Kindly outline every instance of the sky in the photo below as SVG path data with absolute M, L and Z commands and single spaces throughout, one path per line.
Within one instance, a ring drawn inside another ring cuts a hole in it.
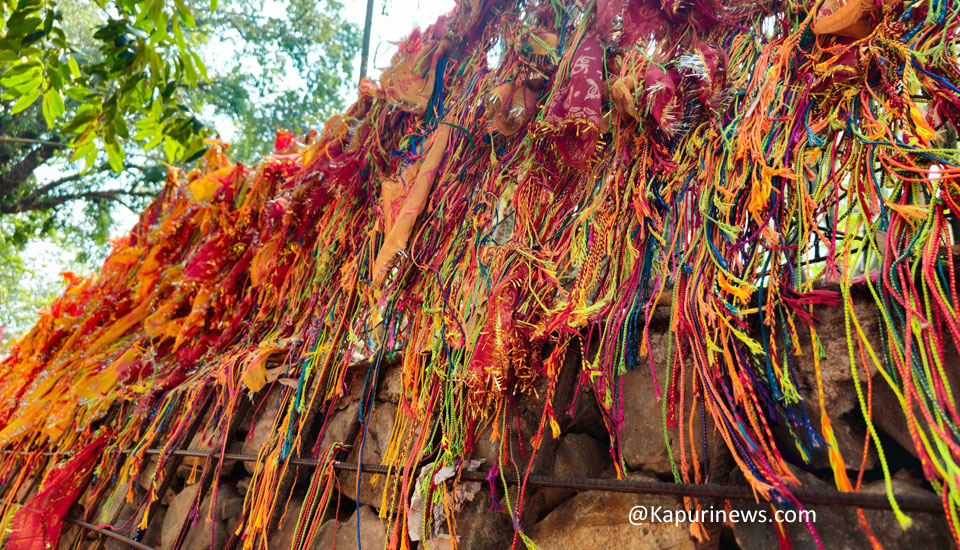
M 378 77 L 381 70 L 387 66 L 396 48 L 391 42 L 398 42 L 408 35 L 415 26 L 419 26 L 422 30 L 431 24 L 440 16 L 450 11 L 454 5 L 453 0 L 374 0 L 373 19 L 371 37 L 371 55 L 373 62 L 368 69 L 368 76 Z M 362 0 L 345 0 L 345 15 L 348 20 L 357 24 L 362 31 L 364 21 L 366 2 Z

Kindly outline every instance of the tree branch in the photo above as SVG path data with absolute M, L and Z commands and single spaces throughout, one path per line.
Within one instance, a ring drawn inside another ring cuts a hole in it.
M 51 142 L 47 144 L 43 144 L 29 152 L 25 157 L 18 162 L 6 172 L 0 175 L 0 199 L 2 199 L 15 191 L 20 187 L 26 183 L 32 173 L 41 165 L 51 158 L 62 145 L 56 142 Z
M 121 189 L 109 189 L 111 190 L 94 191 L 66 194 L 35 201 L 29 203 L 21 202 L 13 204 L 0 206 L 0 214 L 9 214 L 51 209 L 67 202 L 75 200 L 108 200 L 123 203 L 123 199 L 127 197 L 135 197 L 154 198 L 155 194 L 147 192 L 130 191 Z
M 18 200 L 12 207 L 18 207 L 22 205 L 29 205 L 34 203 L 47 194 L 66 183 L 79 180 L 86 175 L 93 174 L 105 171 L 109 169 L 109 165 L 104 164 L 89 173 L 85 172 L 79 172 L 65 176 L 47 183 L 35 189 L 28 195 Z
M 5 136 L 0 135 L 0 142 L 17 143 L 23 144 L 44 145 L 56 148 L 67 148 L 67 145 L 56 141 L 44 140 L 28 138 Z
M 85 173 L 79 172 L 54 180 L 36 189 L 24 199 L 18 202 L 32 203 L 44 195 L 64 184 L 81 179 Z

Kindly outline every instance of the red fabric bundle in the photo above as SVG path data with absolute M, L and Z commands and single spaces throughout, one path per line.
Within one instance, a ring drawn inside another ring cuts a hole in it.
M 584 36 L 573 55 L 570 66 L 569 78 L 553 95 L 547 107 L 544 121 L 562 159 L 567 164 L 583 168 L 594 154 L 598 137 L 601 111 L 602 47 L 598 34 L 589 33 Z
M 107 442 L 107 434 L 101 434 L 70 459 L 57 467 L 47 475 L 42 490 L 18 511 L 12 522 L 12 533 L 7 542 L 7 550 L 44 550 L 57 547 L 62 529 L 63 519 L 82 491 L 94 464 L 100 458 L 100 453 Z
M 658 124 L 662 132 L 668 136 L 673 136 L 680 129 L 682 114 L 681 98 L 678 92 L 678 76 L 673 69 L 665 70 L 654 64 L 650 64 L 647 69 L 645 75 L 646 100 L 651 114 Z

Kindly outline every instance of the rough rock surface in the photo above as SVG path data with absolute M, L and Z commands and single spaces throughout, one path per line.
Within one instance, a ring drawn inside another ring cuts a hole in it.
M 177 469 L 177 475 L 182 478 L 187 479 L 196 470 L 194 479 L 198 479 L 203 467 L 206 458 L 192 457 L 184 457 Z M 219 452 L 221 447 L 216 436 L 210 437 L 203 437 L 199 433 L 195 435 L 187 449 L 207 452 L 211 451 Z M 227 453 L 239 453 L 243 452 L 243 443 L 239 441 L 230 441 L 226 450 Z M 232 471 L 236 464 L 235 460 L 224 459 L 222 467 L 221 475 L 229 475 Z
M 390 402 L 376 404 L 369 420 L 363 451 L 362 462 L 369 464 L 380 464 L 387 450 L 397 410 L 397 406 Z M 352 471 L 340 471 L 338 475 L 340 479 L 340 489 L 344 495 L 353 500 L 377 508 L 381 506 L 386 476 L 363 473 L 361 479 L 359 497 L 357 495 L 357 473 Z M 360 440 L 363 434 L 357 434 L 355 442 L 351 451 L 347 458 L 347 462 L 361 462 L 360 451 Z
M 655 382 L 649 368 L 643 367 L 622 374 L 624 398 L 623 403 L 624 425 L 620 432 L 621 454 L 630 470 L 662 475 L 671 473 L 670 455 L 664 439 L 663 424 L 663 399 L 656 397 Z M 691 414 L 693 425 L 693 444 L 699 455 L 704 447 L 703 435 L 706 431 L 709 445 L 715 437 L 712 419 L 708 416 L 704 422 L 701 406 L 694 406 L 692 380 L 688 373 L 684 390 L 685 416 L 680 427 L 683 431 L 682 438 L 679 429 L 670 429 L 669 434 L 674 460 L 679 463 L 683 452 L 689 453 L 691 448 L 690 433 Z M 665 363 L 666 335 L 651 334 L 650 339 L 655 349 L 664 351 L 664 356 L 656 359 L 657 384 L 662 393 L 666 391 L 665 381 L 662 374 Z
M 299 512 L 303 504 L 302 496 L 297 495 L 292 496 L 287 504 L 287 511 L 282 520 L 273 530 L 269 532 L 269 547 L 274 548 L 289 548 L 294 535 Z
M 108 523 L 116 521 L 124 522 L 130 518 L 136 510 L 136 506 L 131 502 L 126 502 L 126 486 L 118 486 L 114 493 L 106 496 L 100 504 L 96 513 L 93 518 L 97 523 Z
M 143 490 L 150 490 L 157 472 L 158 459 L 154 454 L 145 459 L 138 478 L 138 483 Z
M 143 544 L 152 548 L 160 548 L 162 543 L 161 539 L 165 516 L 168 508 L 157 503 L 150 509 L 149 522 L 147 528 L 143 533 L 142 538 Z M 124 546 L 124 550 L 126 550 L 130 547 Z
M 674 510 L 683 509 L 682 503 L 672 498 L 609 492 L 590 491 L 579 494 L 563 503 L 528 531 L 529 536 L 542 548 L 554 550 L 588 550 L 603 549 L 646 550 L 651 549 L 694 550 L 694 544 L 689 534 L 689 527 L 684 524 L 646 522 L 640 525 L 632 525 L 627 517 L 633 505 L 660 506 Z M 643 476 L 635 476 L 630 479 L 650 479 Z
M 58 550 L 71 550 L 73 547 L 73 543 L 77 540 L 78 536 L 83 537 L 88 535 L 78 526 L 69 524 L 64 526 L 58 546 Z M 84 540 L 79 544 L 83 545 L 88 541 Z
M 838 444 L 838 448 L 848 470 L 859 470 L 863 456 L 863 443 L 867 433 L 861 414 L 852 373 L 846 336 L 844 308 L 820 306 L 813 309 L 814 323 L 821 348 L 820 357 L 820 375 L 824 392 L 824 405 L 829 415 Z M 817 434 L 821 434 L 821 414 L 814 354 L 819 352 L 813 349 L 810 329 L 803 323 L 797 323 L 797 333 L 800 346 L 790 357 L 797 380 L 797 387 Z M 865 336 L 878 354 L 881 349 L 879 318 L 876 306 L 871 299 L 861 296 L 854 296 L 854 310 Z M 818 451 L 812 448 L 814 468 L 829 469 L 828 449 L 824 446 Z M 874 468 L 877 458 L 876 451 L 872 443 L 865 464 L 867 470 Z M 887 383 L 875 372 L 872 381 L 876 393 Z M 858 365 L 858 379 L 864 389 L 867 383 L 867 377 L 862 365 Z M 885 402 L 875 394 L 874 403 Z M 875 407 L 875 414 L 881 408 Z
M 566 434 L 561 440 L 556 452 L 553 467 L 552 474 L 561 478 L 578 477 L 594 478 L 601 477 L 603 472 L 608 466 L 612 466 L 612 462 L 607 445 L 603 444 L 587 434 Z M 573 490 L 557 488 L 546 488 L 544 492 L 544 510 L 551 510 L 565 500 L 577 494 Z
M 199 509 L 199 515 L 189 530 L 181 550 L 208 550 L 213 543 L 213 548 L 223 548 L 229 537 L 227 520 L 237 517 L 242 502 L 231 487 L 222 485 L 218 491 L 216 516 L 212 522 L 207 521 L 207 511 L 211 503 L 212 491 L 207 490 Z M 171 502 L 166 514 L 163 519 L 160 549 L 165 550 L 172 548 L 180 527 L 187 516 L 199 488 L 199 484 L 192 484 L 185 487 Z
M 901 528 L 892 512 L 871 510 L 865 512 L 869 524 L 883 547 L 893 549 L 950 548 L 953 543 L 944 517 L 931 514 L 911 514 L 915 524 L 905 531 Z M 824 548 L 840 550 L 858 550 L 872 547 L 860 526 L 854 509 L 818 507 L 812 509 L 816 516 L 813 526 Z M 737 543 L 745 550 L 757 548 L 779 548 L 774 522 L 767 523 L 753 522 L 738 522 L 733 528 Z M 785 524 L 794 550 L 816 550 L 818 547 L 807 524 L 799 522 Z M 809 474 L 799 473 L 799 477 L 805 487 L 830 490 L 830 485 Z M 898 479 L 893 479 L 894 492 L 921 493 L 926 491 Z M 771 510 L 769 504 L 735 503 L 733 507 L 738 510 L 765 510 L 769 516 Z M 884 492 L 884 482 L 878 481 L 865 486 L 864 492 Z
M 286 512 L 281 521 L 269 534 L 269 548 L 289 549 L 294 536 L 299 515 L 303 503 L 303 499 L 301 495 L 294 494 L 287 503 Z M 310 548 L 321 548 L 315 544 Z
M 671 473 L 672 468 L 663 430 L 663 399 L 657 397 L 657 388 L 664 396 L 667 389 L 665 374 L 668 357 L 667 352 L 671 335 L 669 328 L 669 308 L 659 307 L 651 318 L 648 336 L 648 356 L 640 358 L 640 364 L 622 374 L 623 408 L 623 425 L 620 430 L 620 452 L 629 470 L 664 476 Z M 694 391 L 691 374 L 688 369 L 685 375 L 684 398 L 686 415 L 682 420 L 682 440 L 686 448 L 690 449 L 690 414 L 693 416 L 694 444 L 699 455 L 704 447 L 703 435 L 706 431 L 709 446 L 715 437 L 712 419 L 708 417 L 705 423 L 700 406 L 694 406 Z M 674 458 L 679 464 L 681 449 L 679 445 L 681 439 L 679 430 L 671 428 L 669 434 Z M 598 350 L 592 348 L 588 353 L 588 357 L 594 357 Z M 599 438 L 606 438 L 606 428 L 600 433 Z
M 457 512 L 456 517 L 458 529 L 457 534 L 460 548 L 496 549 L 503 548 L 509 548 L 514 535 L 514 530 L 508 515 L 503 512 L 491 511 L 492 500 L 489 490 L 482 488 L 480 492 Z
M 400 367 L 396 366 L 385 369 L 381 376 L 381 381 L 377 389 L 376 396 L 378 400 L 392 403 L 396 405 L 400 402 L 402 391 L 402 373 Z
M 818 339 L 822 348 L 820 364 L 825 406 L 832 419 L 859 407 L 853 383 L 845 325 L 845 315 L 843 307 L 816 307 L 813 312 Z M 794 371 L 798 378 L 811 415 L 819 416 L 816 372 L 810 332 L 804 323 L 797 323 L 798 339 L 801 347 L 800 354 L 793 355 Z M 854 298 L 854 306 L 857 319 L 867 339 L 876 351 L 880 351 L 880 331 L 878 311 L 872 300 L 859 296 Z M 866 385 L 866 372 L 858 365 L 859 382 Z M 885 384 L 882 379 L 877 378 L 877 382 Z
M 287 550 L 292 543 L 300 510 L 303 504 L 303 495 L 295 494 L 289 501 L 286 517 L 269 535 L 269 549 Z M 328 550 L 333 547 L 335 519 L 329 518 L 320 525 L 309 548 L 311 550 Z M 383 545 L 378 544 L 369 548 L 377 549 Z
M 850 416 L 859 415 L 859 409 L 846 415 L 838 416 L 836 420 L 831 418 L 834 434 L 836 438 L 839 450 L 847 470 L 858 471 L 861 465 L 864 447 L 864 439 L 868 436 L 863 422 L 855 422 L 846 417 Z M 825 445 L 819 452 L 811 451 L 815 453 L 812 460 L 812 467 L 822 469 L 827 469 L 831 467 L 828 454 L 828 449 Z M 864 467 L 869 471 L 877 466 L 877 458 L 876 447 L 871 439 Z M 815 430 L 820 434 L 821 426 L 819 412 L 810 411 L 811 419 Z
M 347 407 L 333 411 L 324 429 L 322 441 L 320 449 L 325 449 L 335 442 L 339 442 L 343 444 L 349 444 L 353 442 L 357 435 L 360 425 L 358 413 L 360 408 L 359 403 L 356 401 L 349 404 Z
M 360 526 L 359 530 L 360 542 L 363 548 L 372 549 L 382 548 L 386 534 L 385 525 L 386 521 L 379 518 L 374 510 L 367 506 L 361 506 L 348 520 L 337 525 L 335 541 L 337 550 L 358 550 L 357 531 L 358 515 Z
M 255 406 L 251 407 L 255 412 L 255 421 L 243 441 L 241 448 L 241 453 L 257 456 L 261 447 L 269 440 L 273 430 L 275 417 L 278 412 L 278 404 L 280 393 L 280 388 L 271 388 L 265 398 L 255 397 Z M 249 474 L 254 473 L 255 463 L 244 461 L 243 466 Z
M 599 407 L 591 390 L 586 387 L 578 388 L 579 377 L 582 371 L 582 356 L 579 346 L 573 345 L 567 351 L 558 381 L 554 404 L 555 413 L 561 429 L 564 433 L 586 433 L 600 440 L 607 440 L 608 436 Z

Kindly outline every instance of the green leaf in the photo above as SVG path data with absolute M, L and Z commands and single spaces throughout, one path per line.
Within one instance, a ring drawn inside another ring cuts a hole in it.
M 116 135 L 123 139 L 130 139 L 129 129 L 123 117 L 117 117 L 114 121 Z
M 101 109 L 100 105 L 95 105 L 87 103 L 79 108 L 76 114 L 70 122 L 63 128 L 63 132 L 67 134 L 74 133 L 81 133 L 95 121 L 101 115 Z
M 31 47 L 22 48 L 19 53 L 19 57 L 24 58 L 37 60 L 35 59 L 39 58 L 45 51 L 36 46 L 29 46 Z
M 114 142 L 104 144 L 104 149 L 106 150 L 108 157 L 108 162 L 111 168 L 117 173 L 121 172 L 123 169 L 123 161 L 125 157 L 125 153 L 119 142 L 113 141 Z
M 195 161 L 205 153 L 209 147 L 202 141 L 204 140 L 198 138 L 193 140 L 189 147 L 184 153 L 183 163 L 189 163 Z
M 0 77 L 0 85 L 1 85 L 7 88 L 18 88 L 25 84 L 32 84 L 32 87 L 37 87 L 42 83 L 41 70 L 31 70 L 27 72 L 19 72 L 16 75 L 12 69 Z
M 218 0 L 211 0 L 210 3 L 210 11 L 213 12 L 217 10 L 218 6 Z
M 200 73 L 204 81 L 209 81 L 209 77 L 205 66 L 200 56 L 195 52 L 191 50 L 190 54 L 194 62 L 196 68 Z
M 43 0 L 20 0 L 17 6 L 19 10 L 24 10 L 35 11 L 41 7 Z
M 41 91 L 39 86 L 36 86 L 32 91 L 28 92 L 20 97 L 11 110 L 11 114 L 17 114 L 30 106 L 39 98 Z
M 48 33 L 52 30 L 54 21 L 56 17 L 56 12 L 52 9 L 48 9 L 46 15 L 44 19 L 43 28 L 43 33 Z
M 38 74 L 42 72 L 43 66 L 37 59 L 30 59 L 27 61 L 19 63 L 9 68 L 0 79 L 0 84 L 7 85 L 4 83 L 7 79 L 29 73 L 33 73 Z
M 176 8 L 178 13 L 183 19 L 185 25 L 189 28 L 195 28 L 195 20 L 189 8 L 185 4 L 182 0 L 175 0 Z
M 153 138 L 149 141 L 143 145 L 144 150 L 150 150 L 155 148 L 160 145 L 163 138 L 162 134 L 159 128 L 158 128 Z
M 187 81 L 191 83 L 195 83 L 198 81 L 199 77 L 193 63 L 192 59 L 186 55 L 181 56 L 183 68 Z
M 84 88 L 79 86 L 68 88 L 65 92 L 68 97 L 76 101 L 83 101 L 87 98 L 95 94 Z
M 65 71 L 62 65 L 55 65 L 51 64 L 48 68 L 47 73 L 50 79 L 49 85 L 57 90 L 63 89 Z
M 18 53 L 12 49 L 3 49 L 0 53 L 0 63 L 9 63 L 15 61 L 20 57 L 16 54 Z
M 155 127 L 142 127 L 138 124 L 139 131 L 133 135 L 133 139 L 139 141 L 145 140 L 153 136 L 155 132 Z
M 149 37 L 149 41 L 154 44 L 170 39 L 167 32 L 168 22 L 168 16 L 166 12 L 161 12 L 154 20 L 156 24 Z
M 16 14 L 7 21 L 7 37 L 18 37 L 22 39 L 27 36 L 31 35 L 42 24 L 42 20 L 38 17 L 33 16 L 27 17 L 18 17 Z M 39 32 L 43 33 L 42 28 Z
M 164 148 L 168 161 L 173 162 L 179 157 L 180 151 L 184 148 L 177 140 L 167 135 L 164 139 Z
M 181 18 L 175 17 L 172 22 L 172 28 L 174 32 L 174 36 L 177 47 L 178 45 L 182 52 L 188 50 L 183 33 L 179 20 Z
M 82 75 L 79 65 L 75 58 L 69 57 L 67 61 L 68 66 L 70 70 L 71 75 L 75 78 L 80 78 Z
M 85 156 L 84 160 L 85 166 L 85 170 L 90 171 L 88 170 L 92 169 L 96 161 L 98 155 L 98 151 L 93 147 L 92 150 Z
M 47 34 L 42 28 L 33 32 L 24 37 L 21 41 L 21 47 L 37 42 Z
M 64 106 L 62 98 L 58 90 L 51 88 L 44 93 L 42 105 L 43 114 L 49 127 L 53 128 L 56 120 L 64 113 Z
M 74 153 L 71 156 L 71 161 L 75 161 L 81 158 L 88 156 L 91 152 L 95 153 L 96 151 L 94 143 L 92 139 L 87 139 L 75 145 Z

